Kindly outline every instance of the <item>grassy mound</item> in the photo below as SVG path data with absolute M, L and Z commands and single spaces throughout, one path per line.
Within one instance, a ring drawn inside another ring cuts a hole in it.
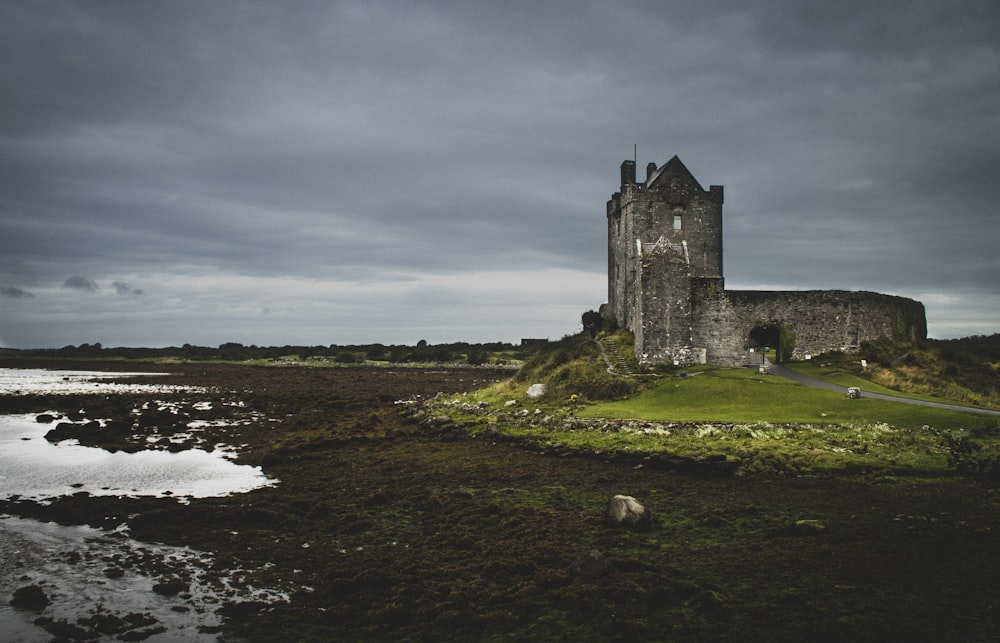
M 937 397 L 964 403 L 1000 408 L 1000 335 L 977 336 L 953 340 L 931 340 L 917 344 L 882 339 L 864 343 L 860 357 L 866 359 L 872 366 L 863 375 L 875 383 L 895 390 Z M 861 368 L 856 360 L 850 366 L 855 369 Z
M 598 343 L 586 332 L 568 336 L 541 349 L 523 365 L 513 380 L 514 387 L 525 387 L 535 383 L 545 384 L 548 390 L 547 398 L 551 400 L 565 400 L 576 399 L 590 401 L 620 400 L 634 394 L 640 387 L 638 380 L 609 373 Z M 635 359 L 631 354 L 633 342 L 631 334 L 623 329 L 605 337 L 617 346 L 619 351 L 625 353 L 625 359 Z

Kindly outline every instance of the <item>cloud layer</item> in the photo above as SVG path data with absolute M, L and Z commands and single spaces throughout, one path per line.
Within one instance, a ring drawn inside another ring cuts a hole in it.
M 637 146 L 640 166 L 679 155 L 703 184 L 725 184 L 726 277 L 730 287 L 867 289 L 915 297 L 927 303 L 931 335 L 943 337 L 1000 331 L 1000 262 L 996 257 L 1000 162 L 1000 7 L 989 1 L 842 2 L 801 9 L 781 2 L 418 3 L 361 2 L 223 3 L 4 3 L 0 8 L 0 92 L 0 345 L 30 347 L 101 341 L 105 346 L 239 342 L 260 344 L 507 340 L 576 332 L 580 313 L 605 301 L 605 201 L 618 187 L 618 166 Z

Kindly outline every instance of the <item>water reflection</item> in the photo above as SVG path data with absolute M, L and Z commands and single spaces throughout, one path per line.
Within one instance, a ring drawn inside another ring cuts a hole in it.
M 148 376 L 165 376 L 169 373 L 96 372 L 84 371 L 0 368 L 0 395 L 24 395 L 41 394 L 52 395 L 161 392 L 178 391 L 202 391 L 198 388 L 159 384 L 126 384 L 109 381 L 115 379 Z
M 44 437 L 50 426 L 36 421 L 36 414 L 26 415 L 0 415 L 0 497 L 19 496 L 25 499 L 40 500 L 84 491 L 93 495 L 140 496 L 211 497 L 243 492 L 274 484 L 258 468 L 237 464 L 227 459 L 232 453 L 217 447 L 212 451 L 191 449 L 175 453 L 157 450 L 140 451 L 136 453 L 114 452 L 79 445 L 74 439 L 51 444 Z M 27 369 L 0 369 L 0 395 L 109 393 L 182 391 L 197 392 L 189 387 L 115 383 L 107 380 L 155 374 Z
M 222 620 L 216 609 L 224 603 L 252 600 L 272 603 L 288 600 L 287 590 L 252 588 L 240 580 L 245 571 L 237 569 L 217 570 L 211 555 L 188 548 L 139 543 L 118 532 L 105 532 L 87 527 L 69 527 L 0 515 L 0 597 L 0 639 L 7 641 L 41 641 L 60 640 L 41 628 L 47 625 L 78 628 L 104 640 L 145 640 L 151 643 L 214 641 Z M 39 587 L 49 602 L 37 624 L 38 613 L 14 609 L 6 603 L 18 588 L 27 586 Z M 183 590 L 170 596 L 154 590 L 154 585 L 167 579 L 183 579 Z M 95 638 L 79 634 L 88 641 Z
M 36 422 L 36 414 L 0 416 L 0 498 L 16 495 L 26 499 L 38 500 L 85 491 L 93 495 L 211 497 L 243 492 L 275 484 L 256 467 L 237 464 L 225 458 L 232 453 L 219 448 L 211 452 L 195 449 L 173 453 L 165 451 L 111 452 L 102 449 L 82 446 L 70 439 L 53 445 L 43 437 L 52 426 Z

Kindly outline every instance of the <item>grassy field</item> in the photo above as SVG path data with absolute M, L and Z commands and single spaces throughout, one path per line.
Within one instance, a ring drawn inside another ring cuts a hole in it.
M 434 408 L 464 424 L 471 433 L 491 432 L 546 450 L 601 454 L 614 453 L 662 458 L 680 458 L 695 462 L 720 462 L 723 470 L 764 475 L 852 473 L 935 476 L 960 474 L 983 478 L 997 477 L 1000 471 L 1000 420 L 996 417 L 869 398 L 850 399 L 842 392 L 818 389 L 750 369 L 694 368 L 682 374 L 663 373 L 618 389 L 613 398 L 594 402 L 591 390 L 608 391 L 603 365 L 586 344 L 577 339 L 564 350 L 583 349 L 569 355 L 555 352 L 527 368 L 514 379 L 460 398 L 438 400 Z M 867 391 L 949 403 L 926 395 L 900 393 L 873 383 L 858 374 L 817 363 L 793 365 L 800 372 L 846 387 L 858 386 Z M 553 383 L 545 397 L 530 400 L 525 397 L 528 384 L 547 380 Z
M 626 400 L 598 403 L 580 409 L 578 416 L 596 418 L 624 418 L 671 422 L 774 423 L 808 423 L 843 424 L 886 423 L 906 428 L 917 428 L 928 425 L 957 429 L 970 429 L 994 424 L 997 420 L 960 412 L 902 404 L 869 398 L 853 400 L 838 392 L 812 388 L 775 376 L 762 376 L 750 369 L 706 369 L 686 377 L 663 378 L 642 393 Z M 865 390 L 899 395 L 899 393 L 871 385 L 854 376 L 846 374 L 833 381 L 844 386 L 862 386 Z M 926 396 L 911 396 L 933 400 Z

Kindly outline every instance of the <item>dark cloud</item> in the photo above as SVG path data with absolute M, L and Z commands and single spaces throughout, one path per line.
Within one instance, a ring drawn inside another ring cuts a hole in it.
M 726 185 L 726 272 L 728 284 L 882 289 L 930 299 L 963 286 L 948 315 L 979 320 L 997 278 L 995 218 L 1000 176 L 1000 5 L 986 0 L 850 1 L 802 7 L 776 0 L 685 2 L 405 3 L 370 2 L 222 3 L 41 3 L 17 0 L 0 4 L 0 137 L 0 281 L 30 286 L 39 298 L 16 319 L 0 318 L 0 327 L 18 323 L 34 344 L 66 345 L 84 324 L 83 299 L 62 303 L 57 286 L 71 272 L 113 285 L 117 294 L 138 294 L 128 283 L 158 284 L 141 301 L 119 298 L 121 328 L 102 327 L 142 343 L 165 342 L 168 331 L 235 341 L 234 301 L 257 296 L 272 320 L 250 343 L 284 343 L 283 334 L 311 337 L 317 342 L 407 340 L 410 332 L 385 320 L 396 301 L 369 298 L 333 329 L 324 327 L 312 287 L 307 298 L 286 303 L 298 313 L 285 319 L 270 302 L 315 281 L 339 299 L 343 285 L 363 283 L 397 298 L 391 284 L 479 277 L 512 270 L 566 276 L 543 294 L 524 288 L 517 317 L 505 328 L 478 309 L 448 303 L 466 289 L 428 290 L 415 305 L 463 320 L 479 339 L 520 337 L 517 325 L 548 328 L 551 335 L 575 329 L 579 313 L 602 303 L 606 260 L 604 202 L 617 188 L 618 166 L 638 145 L 639 167 L 679 155 L 702 183 Z M 131 317 L 147 306 L 159 310 L 163 325 L 143 323 L 148 340 L 135 339 Z M 177 303 L 204 291 L 229 304 L 190 310 Z M 405 314 L 436 329 L 441 320 L 411 311 Z M 975 333 L 998 328 L 975 321 Z M 235 286 L 255 279 L 256 290 Z
M 125 295 L 140 296 L 145 294 L 143 290 L 130 287 L 128 283 L 117 281 L 112 283 L 112 285 L 117 295 Z
M 34 298 L 33 294 L 16 287 L 0 287 L 0 295 L 16 299 L 30 298 Z
M 96 282 L 90 279 L 78 275 L 74 275 L 66 279 L 62 284 L 62 288 L 90 292 L 97 292 L 98 286 Z

